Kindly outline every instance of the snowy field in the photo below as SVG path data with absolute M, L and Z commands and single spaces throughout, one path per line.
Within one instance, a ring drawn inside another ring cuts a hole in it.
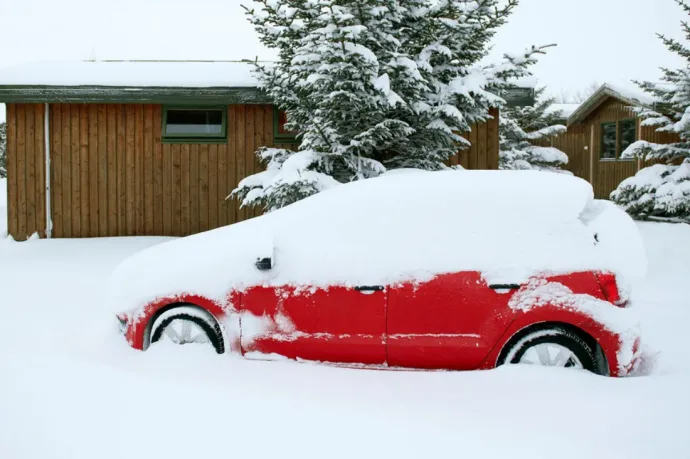
M 530 458 L 690 458 L 690 354 L 688 350 L 690 315 L 690 225 L 640 224 L 651 263 L 650 276 L 635 290 L 635 305 L 641 317 L 647 348 L 648 376 L 613 379 L 553 368 L 515 367 L 472 373 L 353 370 L 299 363 L 246 361 L 233 355 L 218 356 L 209 348 L 160 344 L 143 353 L 130 349 L 120 335 L 104 301 L 110 271 L 122 258 L 164 238 L 31 241 L 22 244 L 0 239 L 0 459 L 89 459 L 225 457 L 280 458 Z M 0 232 L 4 231 L 4 203 L 0 203 Z

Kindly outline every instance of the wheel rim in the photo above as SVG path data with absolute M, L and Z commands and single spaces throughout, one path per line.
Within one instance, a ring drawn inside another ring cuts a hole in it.
M 197 324 L 191 321 L 183 319 L 175 319 L 166 327 L 163 334 L 175 344 L 186 344 L 193 343 L 202 344 L 209 343 L 209 339 L 205 331 Z
M 523 364 L 531 364 L 545 366 L 584 369 L 584 367 L 573 351 L 566 347 L 555 343 L 540 343 L 528 348 L 520 358 L 518 363 Z

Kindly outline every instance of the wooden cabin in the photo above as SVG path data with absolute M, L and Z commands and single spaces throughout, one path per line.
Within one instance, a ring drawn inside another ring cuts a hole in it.
M 261 213 L 256 209 L 240 209 L 238 201 L 225 199 L 242 179 L 263 169 L 254 152 L 262 146 L 295 148 L 295 137 L 283 129 L 284 117 L 257 88 L 249 64 L 238 62 L 146 62 L 101 61 L 35 64 L 0 71 L 0 102 L 7 105 L 8 199 L 8 232 L 18 241 L 37 233 L 42 237 L 70 238 L 143 235 L 182 236 L 200 232 L 248 219 Z M 498 165 L 498 113 L 494 111 L 492 121 L 475 126 L 467 136 L 473 146 L 450 159 L 449 164 L 474 169 L 496 169 Z
M 634 112 L 633 108 L 652 105 L 653 101 L 643 94 L 637 94 L 605 84 L 588 99 L 569 113 L 566 110 L 567 133 L 551 139 L 551 145 L 566 153 L 569 158 L 568 169 L 576 175 L 589 181 L 593 186 L 596 198 L 608 199 L 610 194 L 623 180 L 636 174 L 640 169 L 650 164 L 637 159 L 621 159 L 621 153 L 632 143 L 639 140 L 644 140 L 656 143 L 672 143 L 680 140 L 674 134 L 657 132 L 656 128 L 641 126 L 641 118 Z

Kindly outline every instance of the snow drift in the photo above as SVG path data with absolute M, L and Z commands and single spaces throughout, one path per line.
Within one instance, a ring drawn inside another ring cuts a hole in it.
M 450 171 L 390 174 L 333 188 L 272 213 L 247 221 L 152 247 L 127 259 L 114 271 L 111 282 L 113 307 L 119 310 L 138 308 L 159 297 L 190 293 L 204 296 L 224 304 L 229 290 L 242 290 L 255 285 L 327 286 L 332 285 L 387 285 L 405 281 L 427 280 L 438 274 L 470 270 L 483 272 L 487 276 L 521 282 L 536 274 L 596 270 L 610 271 L 627 279 L 644 275 L 645 264 L 641 240 L 633 221 L 614 206 L 594 201 L 591 185 L 579 178 L 529 171 Z M 255 266 L 256 259 L 273 256 L 273 270 L 259 271 Z

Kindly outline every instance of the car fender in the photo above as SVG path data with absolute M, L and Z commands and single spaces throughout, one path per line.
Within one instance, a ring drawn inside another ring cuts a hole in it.
M 546 304 L 524 311 L 516 311 L 514 319 L 496 343 L 487 357 L 481 365 L 480 369 L 488 369 L 496 367 L 501 352 L 516 334 L 529 327 L 541 324 L 564 324 L 577 328 L 592 337 L 600 346 L 606 358 L 610 376 L 622 376 L 626 374 L 633 362 L 622 362 L 619 357 L 623 342 L 621 335 L 609 329 L 587 313 L 573 309 L 551 304 Z M 639 348 L 639 339 L 635 346 Z
M 159 298 L 148 303 L 136 313 L 129 316 L 127 331 L 125 335 L 128 342 L 133 348 L 140 350 L 145 350 L 148 345 L 150 331 L 150 327 L 157 313 L 161 312 L 168 308 L 183 305 L 189 305 L 196 306 L 203 309 L 212 314 L 223 329 L 224 318 L 228 315 L 228 310 L 220 303 L 204 296 L 183 293 L 178 295 L 167 297 Z

